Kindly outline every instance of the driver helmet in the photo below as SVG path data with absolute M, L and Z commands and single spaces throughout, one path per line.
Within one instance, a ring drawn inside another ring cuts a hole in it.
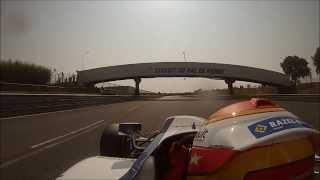
M 253 98 L 250 100 L 241 102 L 230 105 L 212 114 L 208 119 L 201 127 L 194 139 L 188 169 L 188 179 L 193 180 L 208 179 L 206 180 L 225 179 L 235 180 L 240 179 L 248 180 L 257 179 L 261 180 L 274 178 L 275 179 L 309 179 L 313 177 L 314 157 L 315 153 L 319 151 L 319 131 L 315 130 L 312 126 L 290 112 L 267 99 Z

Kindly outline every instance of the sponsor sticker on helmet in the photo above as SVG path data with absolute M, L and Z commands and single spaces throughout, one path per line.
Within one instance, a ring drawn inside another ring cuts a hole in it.
M 308 124 L 297 119 L 290 117 L 274 117 L 272 118 L 266 119 L 253 124 L 249 126 L 248 127 L 249 131 L 256 137 L 254 138 L 261 138 L 268 135 L 281 131 L 288 129 L 297 128 L 312 128 Z
M 198 132 L 194 138 L 193 144 L 196 145 L 200 146 L 204 146 L 205 145 L 205 141 L 207 137 L 208 131 L 208 130 L 205 126 L 201 128 Z

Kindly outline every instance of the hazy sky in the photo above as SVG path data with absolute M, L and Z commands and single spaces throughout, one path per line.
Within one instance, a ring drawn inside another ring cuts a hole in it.
M 262 68 L 282 72 L 279 64 L 283 58 L 289 55 L 297 55 L 305 58 L 311 63 L 311 58 L 319 44 L 319 1 L 252 1 L 150 1 L 52 1 L 36 1 L 1 1 L 1 59 L 14 58 L 43 65 L 65 72 L 74 72 L 82 68 L 86 69 L 91 68 L 132 63 L 171 61 L 184 61 L 182 51 L 186 51 L 187 61 L 236 64 Z M 143 79 L 141 87 L 147 90 L 172 92 L 173 91 L 188 91 L 200 88 L 205 89 L 221 87 L 225 86 L 222 81 L 211 80 L 200 78 L 167 78 L 157 78 L 155 79 Z M 123 81 L 119 83 L 133 85 L 133 81 Z

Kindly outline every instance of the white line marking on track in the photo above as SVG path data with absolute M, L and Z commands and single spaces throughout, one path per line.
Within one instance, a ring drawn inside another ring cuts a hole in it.
M 80 132 L 90 128 L 91 127 L 101 123 L 105 121 L 103 120 L 99 121 L 98 121 L 87 126 L 71 132 L 64 135 L 59 136 L 45 141 L 37 144 L 36 145 L 32 145 L 30 148 L 32 149 L 37 148 L 44 145 L 48 144 L 54 141 L 58 141 L 58 140 L 63 138 L 74 134 L 78 134 Z
M 15 163 L 33 156 L 39 153 L 58 145 L 68 141 L 83 134 L 91 131 L 99 127 L 104 121 L 105 120 L 100 120 L 102 121 L 98 121 L 80 129 L 71 132 L 66 134 L 43 142 L 35 145 L 31 146 L 32 151 L 16 158 L 5 162 L 0 165 L 0 169 L 11 165 Z M 60 140 L 62 141 L 57 141 Z M 51 143 L 54 142 L 56 143 Z
M 135 106 L 134 106 L 127 111 L 129 112 L 134 111 L 136 109 L 140 107 L 137 105 Z

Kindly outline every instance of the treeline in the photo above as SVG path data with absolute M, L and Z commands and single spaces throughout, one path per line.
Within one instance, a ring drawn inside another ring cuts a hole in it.
M 0 81 L 8 82 L 13 83 L 20 83 L 41 84 L 46 84 L 50 82 L 51 76 L 51 71 L 50 69 L 43 66 L 33 64 L 19 61 L 17 60 L 14 61 L 10 59 L 8 60 L 0 60 Z
M 309 75 L 310 79 L 312 79 L 312 75 L 310 67 L 308 67 L 308 63 L 307 60 L 301 57 L 297 56 L 287 56 L 280 64 L 285 74 L 287 74 L 296 86 L 298 82 L 299 84 L 299 79 L 301 78 L 308 77 Z M 316 68 L 316 73 L 319 74 L 319 78 L 320 76 L 320 48 L 319 46 L 316 50 L 315 54 L 311 57 L 313 61 L 313 63 Z
M 77 85 L 77 75 L 73 73 L 72 74 L 68 73 L 61 72 L 57 72 L 55 68 L 53 71 L 53 83 L 54 85 L 65 86 L 73 86 Z

